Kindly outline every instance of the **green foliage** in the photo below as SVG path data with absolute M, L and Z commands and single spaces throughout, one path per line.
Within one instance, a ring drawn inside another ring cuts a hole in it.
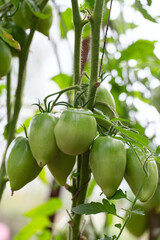
M 54 214 L 58 209 L 62 207 L 62 203 L 60 199 L 58 198 L 52 198 L 47 202 L 45 203 L 40 206 L 33 209 L 26 213 L 25 212 L 25 216 L 31 218 L 48 217 Z
M 39 217 L 33 219 L 28 225 L 21 229 L 17 236 L 15 236 L 13 240 L 27 240 L 29 239 L 34 235 L 40 230 L 46 229 L 45 228 L 50 226 L 50 222 L 48 218 L 47 217 L 43 217 L 39 216 Z
M 140 1 L 141 0 L 137 0 L 135 5 L 138 10 L 140 11 L 144 18 L 155 23 L 158 21 L 154 20 L 156 19 L 152 17 L 143 6 Z M 149 6 L 151 3 L 151 1 L 149 0 L 148 1 Z
M 116 211 L 115 205 L 112 203 L 111 205 L 107 199 L 103 199 L 102 202 L 104 203 L 94 202 L 89 203 L 85 204 L 82 204 L 72 208 L 72 210 L 74 213 L 81 214 L 89 215 L 92 214 L 97 214 L 101 212 L 103 212 L 117 216 Z
M 64 12 L 60 13 L 60 26 L 59 26 L 60 28 L 61 38 L 66 38 L 67 34 L 68 31 L 73 30 L 73 25 L 72 16 L 72 12 L 71 8 L 67 8 Z
M 52 79 L 56 84 L 57 82 L 57 85 L 61 88 L 59 89 L 64 89 L 70 86 L 72 86 L 72 81 L 73 81 L 71 76 L 61 73 L 57 75 L 52 78 Z

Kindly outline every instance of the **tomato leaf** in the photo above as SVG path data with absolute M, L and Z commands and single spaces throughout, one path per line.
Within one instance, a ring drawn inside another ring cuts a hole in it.
M 74 28 L 73 25 L 72 16 L 72 12 L 71 8 L 67 8 L 62 14 L 61 12 L 60 25 L 60 30 L 61 36 L 62 38 L 66 38 L 67 37 L 67 33 L 68 31 L 73 29 Z
M 59 89 L 64 89 L 68 87 L 72 86 L 72 77 L 68 75 L 60 73 L 60 74 L 57 75 L 52 78 L 52 79 L 56 84 L 57 82 L 57 85 L 61 88 Z
M 115 205 L 114 204 L 110 204 L 108 200 L 104 199 L 102 200 L 103 204 L 102 204 L 98 202 L 93 202 L 85 204 L 81 204 L 73 208 L 72 209 L 73 212 L 77 214 L 83 214 L 87 215 L 101 213 L 101 212 L 105 212 L 109 214 L 113 214 L 113 215 L 117 216 L 116 211 Z
M 97 239 L 100 240 L 113 240 L 113 238 L 109 237 L 106 235 L 105 234 L 103 239 Z
M 52 234 L 50 230 L 45 229 L 36 235 L 37 239 L 38 240 L 51 240 L 52 238 Z
M 50 224 L 51 224 L 49 219 L 45 217 L 37 217 L 39 218 L 34 218 L 30 223 L 20 230 L 20 231 L 17 236 L 14 237 L 13 240 L 26 240 L 30 239 L 33 235 L 37 233 L 38 231 L 50 226 Z
M 148 5 L 151 6 L 152 2 L 152 0 L 147 0 Z
M 46 178 L 46 172 L 44 167 L 38 176 L 41 181 L 46 184 L 48 184 L 48 182 Z
M 120 189 L 118 190 L 117 190 L 115 194 L 114 193 L 114 197 L 113 195 L 111 199 L 117 200 L 120 199 L 124 198 L 127 199 L 126 191 L 125 193 Z
M 123 228 L 122 227 L 122 225 L 120 224 L 115 224 L 114 226 L 119 229 Z
M 137 209 L 130 211 L 132 210 L 129 210 L 122 208 L 123 210 L 131 214 L 140 215 L 145 215 L 145 214 L 143 210 Z
M 144 18 L 155 23 L 157 22 L 147 11 L 143 6 L 139 0 L 137 0 L 135 5 L 138 10 L 140 11 Z
M 90 181 L 88 189 L 87 198 L 89 198 L 91 196 L 95 186 L 96 186 L 96 182 L 95 182 L 94 178 Z
M 20 43 L 19 45 L 18 41 L 15 40 L 12 36 L 12 35 L 7 32 L 4 28 L 0 27 L 0 37 L 8 44 L 12 47 L 20 51 L 21 50 Z
M 26 0 L 26 2 L 28 5 L 33 14 L 37 17 L 41 19 L 46 19 L 50 17 L 50 14 L 45 14 L 41 12 L 39 8 L 33 0 Z
M 49 201 L 31 210 L 26 213 L 25 214 L 26 217 L 34 218 L 41 217 L 51 216 L 53 214 L 60 208 L 61 208 L 62 204 L 61 200 L 58 198 L 51 198 Z

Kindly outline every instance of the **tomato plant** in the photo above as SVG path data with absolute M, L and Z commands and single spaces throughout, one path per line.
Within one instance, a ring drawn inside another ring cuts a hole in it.
M 139 200 L 143 202 L 148 201 L 153 195 L 157 187 L 158 181 L 158 171 L 156 163 L 153 159 L 149 159 L 145 161 L 145 158 L 140 154 L 136 154 L 131 148 L 127 148 L 127 162 L 125 174 L 125 178 L 129 185 L 135 195 L 139 194 L 138 195 Z
M 114 195 L 122 180 L 123 179 L 126 165 L 126 153 L 125 148 L 122 142 L 118 140 L 112 138 L 108 136 L 101 136 L 96 139 L 93 143 L 92 150 L 91 148 L 90 165 L 91 169 L 93 173 L 94 178 L 97 183 L 101 188 L 105 195 L 109 198 L 110 198 Z
M 52 114 L 48 113 L 40 113 L 35 115 L 32 119 L 30 123 L 28 132 L 29 144 L 32 152 L 39 166 L 43 166 L 53 159 L 58 149 L 57 147 L 55 138 L 54 133 L 54 129 L 56 125 L 57 121 L 57 117 L 56 119 Z
M 7 156 L 7 162 L 6 166 L 7 174 L 9 178 L 11 188 L 12 192 L 20 189 L 28 183 L 37 177 L 41 170 L 41 169 L 37 164 L 37 163 L 32 154 L 29 146 L 28 139 L 25 138 L 20 136 L 13 140 L 13 141 L 8 149 Z
M 97 130 L 97 126 L 95 118 L 92 116 L 92 112 L 88 110 L 82 109 L 68 109 L 64 111 L 63 112 L 54 130 L 56 141 L 58 146 L 60 150 L 69 155 L 76 155 L 84 153 L 90 146 L 96 135 Z M 89 114 L 91 115 L 86 115 Z
M 11 56 L 11 52 L 9 48 L 6 43 L 1 40 L 3 39 L 0 39 L 0 56 L 1 60 L 0 69 L 0 79 L 8 73 L 10 69 L 12 54 Z

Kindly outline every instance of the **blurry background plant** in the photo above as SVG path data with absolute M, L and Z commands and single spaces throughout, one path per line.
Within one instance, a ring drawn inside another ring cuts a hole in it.
M 138 130 L 140 134 L 145 135 L 152 140 L 152 147 L 159 156 L 160 152 L 158 145 L 160 144 L 160 118 L 157 106 L 160 96 L 154 101 L 151 99 L 153 89 L 160 85 L 159 81 L 160 71 L 160 56 L 158 50 L 160 46 L 160 37 L 158 33 L 159 25 L 159 0 L 136 1 L 132 0 L 128 1 L 123 0 L 119 1 L 114 0 L 113 2 L 107 40 L 102 68 L 104 81 L 103 82 L 111 91 L 116 103 L 116 109 L 120 117 L 129 120 L 129 126 Z M 72 13 L 70 1 L 59 1 L 53 0 L 49 2 L 52 7 L 53 15 L 53 23 L 50 30 L 49 39 L 47 39 L 48 32 L 43 35 L 37 31 L 35 26 L 31 26 L 31 30 L 27 29 L 25 33 L 28 37 L 26 41 L 28 49 L 22 47 L 21 51 L 16 58 L 12 58 L 10 73 L 0 81 L 0 121 L 1 161 L 3 161 L 3 155 L 7 142 L 11 141 L 14 135 L 15 126 L 16 128 L 15 135 L 22 134 L 23 128 L 19 125 L 23 123 L 27 127 L 31 118 L 37 109 L 32 104 L 36 102 L 36 98 L 42 99 L 48 94 L 72 85 L 73 41 L 74 36 L 73 31 Z M 51 239 L 51 227 L 49 219 L 54 222 L 53 229 L 54 239 L 65 239 L 67 234 L 67 224 L 69 217 L 64 209 L 69 209 L 71 196 L 64 188 L 59 188 L 56 183 L 52 184 L 52 178 L 46 168 L 40 175 L 39 179 L 29 184 L 17 193 L 11 199 L 8 183 L 4 193 L 0 207 L 1 214 L 0 221 L 8 225 L 11 233 L 11 239 L 29 239 L 34 235 L 33 239 Z M 88 217 L 84 224 L 86 234 L 89 239 L 97 239 L 103 237 L 103 231 L 112 235 L 116 234 L 116 230 L 114 226 L 116 220 L 110 215 L 100 214 L 95 217 Z M 154 204 L 148 204 L 144 211 L 150 211 L 147 214 L 148 219 L 148 224 L 144 224 L 144 231 L 141 231 L 142 239 L 148 239 L 153 240 L 157 239 L 160 232 L 160 221 L 158 197 L 151 200 Z M 89 75 L 90 67 L 90 26 L 88 23 L 84 28 L 82 36 L 82 69 L 85 74 L 82 79 L 84 83 L 88 82 L 86 75 Z M 20 1 L 7 1 L 1 0 L 0 5 L 0 37 L 5 40 L 3 30 L 7 28 L 4 23 L 10 21 L 12 15 L 17 7 L 15 4 Z M 100 51 L 103 52 L 103 45 L 110 5 L 110 1 L 105 1 L 104 13 L 101 31 L 101 44 Z M 93 180 L 90 183 L 87 198 L 89 201 L 93 200 L 100 201 L 103 196 L 100 196 L 100 190 Z M 93 11 L 94 0 L 86 0 L 84 1 L 79 1 L 82 16 L 84 17 Z M 42 18 L 45 17 L 37 14 L 37 8 L 31 1 L 27 1 L 29 11 Z M 126 230 L 123 235 L 123 239 L 139 239 L 137 235 L 133 236 Z M 123 180 L 121 188 L 128 191 L 128 195 L 132 198 L 132 194 L 128 188 L 127 184 Z M 36 207 L 46 201 L 46 204 L 25 214 L 26 217 L 22 217 L 21 213 L 28 211 L 32 208 Z M 26 76 L 26 82 L 23 90 L 24 79 L 22 80 L 18 72 L 23 72 L 23 76 Z M 124 204 L 123 200 L 119 200 L 118 205 L 127 208 Z M 8 130 L 8 124 L 13 118 L 11 130 Z M 19 100 L 23 95 L 23 102 L 22 107 Z M 61 98 L 67 100 L 70 96 L 66 95 Z M 16 42 L 12 42 L 15 48 L 17 48 Z M 26 67 L 26 62 L 29 52 L 29 59 Z M 15 39 L 22 45 L 20 39 Z M 33 18 L 31 21 L 32 25 L 35 21 Z M 156 193 L 158 196 L 159 188 L 158 187 Z M 0 177 L 3 172 L 1 167 Z M 155 108 L 148 103 L 154 104 Z M 14 34 L 9 30 L 10 35 Z M 4 187 L 0 184 L 1 190 Z M 52 199 L 55 196 L 60 198 Z M 7 43 L 11 46 L 11 41 Z M 55 218 L 54 214 L 58 211 Z M 64 232 L 61 230 L 63 225 Z M 30 222 L 27 217 L 31 218 Z M 46 199 L 50 199 L 48 203 Z M 15 237 L 19 231 L 21 232 Z M 24 62 L 24 55 L 26 59 Z

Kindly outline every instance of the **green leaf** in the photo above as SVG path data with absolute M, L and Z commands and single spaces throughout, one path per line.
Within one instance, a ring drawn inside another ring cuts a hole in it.
M 73 30 L 74 28 L 72 18 L 72 12 L 71 8 L 67 8 L 66 11 L 65 10 L 62 14 L 61 12 L 60 25 L 60 30 L 61 36 L 62 38 L 66 38 L 67 34 L 67 33 L 69 30 Z
M 5 88 L 6 90 L 6 86 L 2 84 L 1 86 L 0 84 L 0 96 Z
M 95 182 L 94 178 L 90 181 L 88 189 L 87 198 L 89 198 L 91 196 L 95 186 L 96 186 L 96 182 Z
M 44 167 L 38 176 L 41 181 L 46 184 L 48 184 L 48 181 L 47 181 L 45 168 Z
M 124 198 L 127 199 L 127 197 L 126 193 L 125 193 L 124 193 L 121 189 L 117 190 L 115 194 L 114 193 L 114 197 L 113 195 L 111 199 L 117 200 L 120 199 Z
M 20 232 L 12 239 L 15 240 L 27 240 L 29 239 L 38 232 L 38 231 L 50 226 L 50 221 L 49 219 L 45 217 L 41 217 L 39 216 L 38 218 L 34 218 L 30 223 L 20 230 Z
M 122 227 L 122 225 L 120 224 L 115 224 L 114 226 L 119 229 L 123 228 Z
M 30 121 L 31 121 L 32 117 L 30 117 L 26 119 L 20 127 L 16 130 L 16 134 L 18 134 L 24 131 L 23 125 L 25 125 L 26 129 L 28 129 Z
M 11 0 L 12 4 L 16 7 L 14 8 L 18 8 L 19 4 L 19 0 Z
M 43 204 L 42 205 L 31 210 L 26 213 L 25 214 L 26 217 L 34 218 L 48 216 L 46 217 L 53 215 L 58 209 L 62 207 L 62 203 L 60 199 L 58 198 L 51 198 L 49 201 Z
M 84 7 L 88 8 L 92 10 L 94 8 L 95 0 L 85 0 L 83 6 Z
M 103 212 L 105 212 L 109 214 L 113 214 L 113 215 L 117 216 L 116 213 L 116 209 L 114 204 L 110 204 L 108 200 L 104 199 L 102 200 L 103 204 L 102 204 L 98 202 L 93 202 L 85 204 L 81 204 L 73 208 L 72 209 L 73 212 L 77 214 L 86 214 L 84 215 L 97 214 Z
M 129 137 L 129 138 L 142 145 L 143 146 L 148 147 L 146 148 L 150 149 L 149 146 L 149 140 L 146 138 L 140 135 L 139 134 L 129 130 L 128 128 L 128 130 L 123 128 L 119 126 L 114 126 L 117 130 Z
M 140 60 L 144 62 L 148 62 L 146 61 L 152 56 L 153 58 L 154 53 L 154 51 L 153 53 L 155 46 L 154 48 L 155 41 L 143 40 L 141 39 L 137 41 L 129 46 L 128 48 L 121 51 L 121 56 L 119 60 L 118 61 L 120 62 L 124 60 L 127 61 L 131 59 Z
M 139 209 L 132 210 L 132 211 L 122 208 L 123 210 L 131 214 L 138 215 L 145 215 L 144 211 Z
M 157 145 L 156 152 L 158 154 L 160 154 L 160 144 L 158 147 Z
M 61 88 L 59 89 L 64 89 L 68 87 L 72 86 L 72 77 L 68 75 L 60 73 L 60 74 L 57 75 L 52 78 L 52 79 L 56 84 L 57 82 L 57 85 Z
M 12 47 L 20 51 L 21 49 L 20 44 L 17 42 L 19 41 L 17 41 L 13 38 L 11 34 L 8 33 L 5 29 L 0 26 L 0 37 L 8 44 Z
M 147 0 L 148 5 L 151 6 L 152 2 L 152 0 Z
M 137 0 L 135 5 L 138 10 L 140 11 L 144 18 L 155 23 L 157 22 L 147 11 L 147 10 L 143 8 L 143 6 L 139 0 Z
M 44 229 L 42 232 L 37 234 L 36 237 L 37 235 L 37 240 L 51 240 L 52 238 L 52 234 L 50 230 Z
M 103 239 L 97 239 L 100 240 L 112 240 L 114 238 L 109 237 L 106 235 L 105 234 Z
M 25 0 L 31 11 L 35 16 L 41 19 L 46 19 L 50 17 L 50 14 L 46 14 L 42 13 L 41 12 L 39 8 L 36 4 L 35 1 L 31 0 Z

